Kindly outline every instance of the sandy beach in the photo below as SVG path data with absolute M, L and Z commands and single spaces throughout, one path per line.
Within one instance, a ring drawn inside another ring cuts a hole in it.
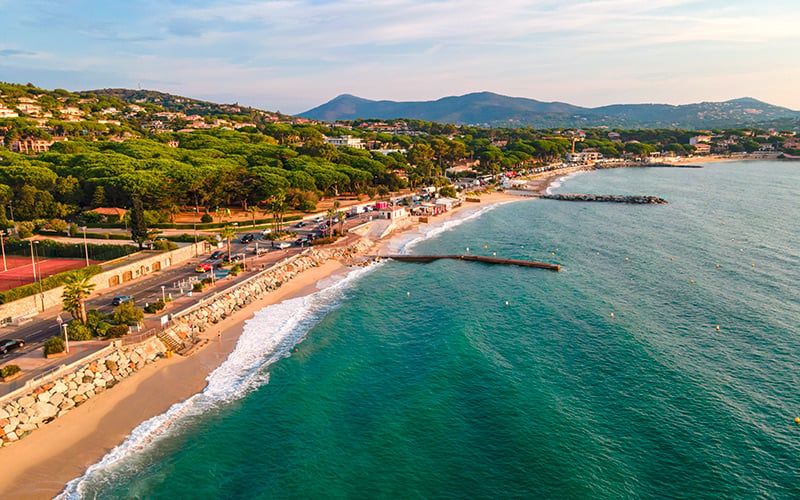
M 97 462 L 108 452 L 123 441 L 143 421 L 163 413 L 171 406 L 203 390 L 209 373 L 221 364 L 234 349 L 246 321 L 262 308 L 291 298 L 308 295 L 318 290 L 317 282 L 346 269 L 342 263 L 332 260 L 319 267 L 307 270 L 262 299 L 242 309 L 202 335 L 209 339 L 209 343 L 192 356 L 163 359 L 144 368 L 99 397 L 95 397 L 17 443 L 0 449 L 0 461 L 4 466 L 4 479 L 0 485 L 0 498 L 51 498 L 61 492 L 67 482 L 83 474 L 87 467 Z M 481 203 L 465 203 L 455 209 L 432 219 L 430 224 L 438 224 L 463 210 L 520 198 L 502 192 L 480 193 Z M 394 232 L 378 243 L 385 248 L 387 241 L 418 228 L 417 224 Z M 540 185 L 544 188 L 564 173 L 544 176 Z

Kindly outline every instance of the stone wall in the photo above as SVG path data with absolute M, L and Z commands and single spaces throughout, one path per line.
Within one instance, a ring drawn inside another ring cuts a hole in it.
M 159 338 L 154 337 L 141 344 L 118 348 L 91 361 L 84 363 L 69 373 L 39 387 L 31 393 L 0 405 L 0 437 L 4 446 L 8 445 L 111 387 L 176 346 L 189 347 L 193 342 L 192 334 L 201 332 L 224 319 L 230 314 L 276 289 L 305 270 L 322 265 L 326 261 L 332 259 L 348 260 L 356 258 L 370 247 L 370 243 L 361 240 L 351 246 L 308 250 L 200 303 L 174 319 L 173 325 L 159 334 Z
M 94 276 L 90 281 L 96 285 L 95 291 L 98 292 L 128 281 L 136 279 L 161 269 L 167 268 L 194 258 L 196 254 L 206 253 L 209 249 L 207 242 L 200 242 L 168 252 L 162 253 L 139 259 L 128 264 L 118 266 Z M 61 306 L 62 300 L 63 286 L 9 303 L 0 305 L 0 319 L 27 317 L 33 317 L 45 309 L 55 306 Z
M 110 388 L 148 364 L 154 362 L 165 350 L 164 345 L 157 339 L 153 338 L 142 344 L 125 348 L 119 348 L 92 361 L 87 362 L 69 373 L 39 387 L 29 394 L 0 405 L 0 439 L 5 447 L 10 444 L 88 400 Z

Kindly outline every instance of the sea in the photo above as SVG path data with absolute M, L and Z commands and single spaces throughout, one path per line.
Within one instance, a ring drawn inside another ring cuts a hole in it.
M 444 223 L 434 223 L 393 243 L 396 251 L 417 254 L 465 253 L 558 263 L 561 271 L 444 260 L 426 264 L 385 261 L 322 281 L 318 292 L 261 309 L 249 322 L 232 356 L 209 376 L 206 390 L 139 426 L 126 441 L 68 485 L 60 497 L 100 499 L 441 498 L 800 498 L 800 328 L 799 163 L 777 162 L 708 163 L 702 168 L 622 168 L 585 173 L 560 179 L 549 190 L 558 193 L 643 194 L 667 198 L 668 205 L 633 205 L 528 199 L 468 209 Z

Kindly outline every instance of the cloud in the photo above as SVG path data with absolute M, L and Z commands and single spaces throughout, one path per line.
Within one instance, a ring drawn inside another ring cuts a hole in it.
M 34 52 L 24 50 L 12 49 L 0 49 L 0 57 L 5 56 L 5 57 L 16 56 L 32 56 L 37 54 Z

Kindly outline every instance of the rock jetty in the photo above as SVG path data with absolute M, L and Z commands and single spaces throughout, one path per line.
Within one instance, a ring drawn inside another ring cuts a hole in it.
M 668 204 L 667 200 L 658 197 L 645 195 L 617 195 L 595 194 L 550 194 L 539 196 L 544 199 L 549 199 L 565 201 L 600 202 L 622 203 L 631 204 Z

